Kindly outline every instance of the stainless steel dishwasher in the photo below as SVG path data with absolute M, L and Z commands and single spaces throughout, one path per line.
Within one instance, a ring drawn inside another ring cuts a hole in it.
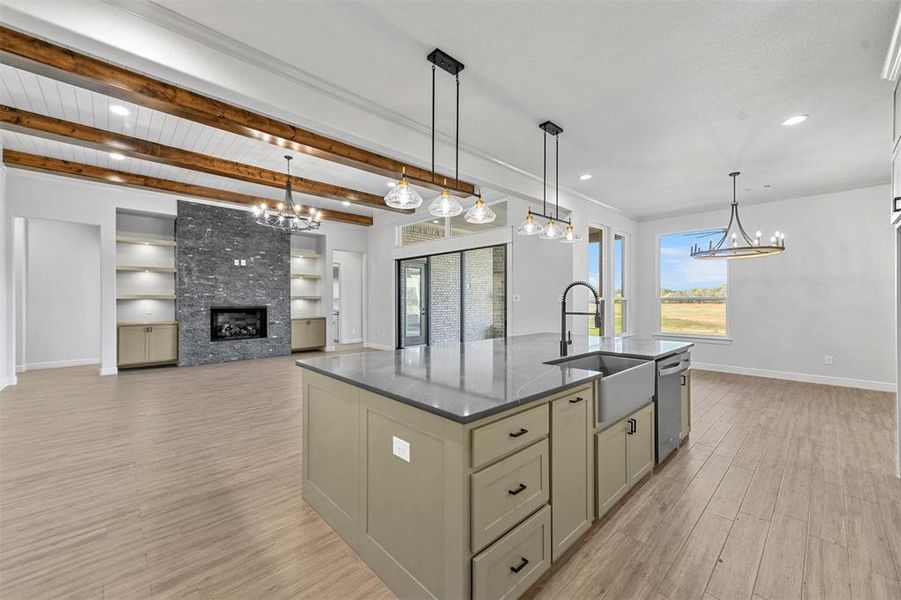
M 681 378 L 685 371 L 689 369 L 691 364 L 690 352 L 686 350 L 679 353 L 660 359 L 656 361 L 655 405 L 656 447 L 656 460 L 658 464 L 667 458 L 679 445 L 681 428 Z

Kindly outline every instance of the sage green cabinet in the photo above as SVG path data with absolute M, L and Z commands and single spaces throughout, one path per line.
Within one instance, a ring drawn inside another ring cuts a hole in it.
M 654 463 L 654 428 L 653 411 L 648 407 L 637 412 L 627 420 L 626 437 L 627 474 L 630 487 L 634 485 L 653 469 Z
M 178 361 L 178 325 L 174 321 L 165 323 L 121 323 L 117 325 L 117 365 L 121 367 L 172 364 Z
M 548 501 L 550 493 L 548 441 L 545 439 L 472 475 L 471 480 L 472 509 L 471 520 L 473 551 L 478 551 L 502 535 Z
M 548 407 L 545 403 L 536 407 L 473 429 L 472 434 L 472 467 L 476 469 L 496 459 L 525 447 L 548 435 L 549 430 L 548 415 Z
M 691 370 L 689 369 L 683 373 L 681 381 L 681 424 L 680 439 L 683 440 L 687 438 L 690 433 L 691 427 Z
M 479 600 L 510 599 L 518 598 L 539 578 L 549 569 L 551 562 L 551 515 L 549 507 L 545 506 L 497 542 L 472 559 L 472 597 Z
M 606 514 L 629 489 L 629 479 L 627 471 L 626 432 L 626 422 L 623 420 L 596 434 L 596 457 L 597 469 L 596 474 L 598 518 Z
M 309 318 L 305 319 L 292 319 L 291 324 L 291 346 L 292 350 L 299 350 L 319 348 L 326 346 L 326 323 L 324 318 Z
M 649 404 L 631 415 L 595 435 L 596 462 L 597 518 L 602 517 L 639 481 L 654 468 L 654 404 Z
M 591 430 L 592 394 L 589 388 L 550 402 L 551 436 L 551 464 L 552 558 L 555 562 L 591 525 L 594 517 L 593 469 L 594 465 Z

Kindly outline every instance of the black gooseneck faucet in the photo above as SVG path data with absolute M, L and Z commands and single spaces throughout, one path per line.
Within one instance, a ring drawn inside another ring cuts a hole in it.
M 563 292 L 561 302 L 561 329 L 560 352 L 561 357 L 566 357 L 568 353 L 568 346 L 572 344 L 571 331 L 567 337 L 566 322 L 567 315 L 583 315 L 594 316 L 595 327 L 597 327 L 603 336 L 603 326 L 601 314 L 601 300 L 597 291 L 591 284 L 585 281 L 575 281 L 566 286 Z M 586 287 L 592 292 L 595 302 L 595 312 L 566 311 L 566 306 L 567 296 L 569 291 L 575 286 L 582 286 Z

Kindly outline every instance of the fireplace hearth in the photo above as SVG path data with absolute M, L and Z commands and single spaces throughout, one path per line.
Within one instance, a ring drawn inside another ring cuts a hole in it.
M 267 338 L 267 310 L 266 306 L 256 307 L 210 307 L 210 341 L 228 341 Z

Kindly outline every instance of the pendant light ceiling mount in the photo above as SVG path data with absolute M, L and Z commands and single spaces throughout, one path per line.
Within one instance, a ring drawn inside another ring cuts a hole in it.
M 562 228 L 559 216 L 559 135 L 563 132 L 563 128 L 549 120 L 539 124 L 539 128 L 544 132 L 543 141 L 543 175 L 542 208 L 541 212 L 534 211 L 530 208 L 524 221 L 517 229 L 517 233 L 528 236 L 537 235 L 543 239 L 558 240 L 564 243 L 571 244 L 581 240 L 581 236 L 576 234 L 570 218 L 565 222 L 566 226 Z M 555 209 L 549 213 L 547 209 L 547 135 L 553 135 L 555 142 Z M 535 217 L 546 219 L 546 223 L 536 221 Z
M 711 240 L 707 249 L 703 249 L 699 244 L 692 244 L 690 257 L 703 260 L 724 259 L 750 258 L 780 254 L 785 250 L 785 234 L 777 230 L 771 238 L 769 245 L 761 244 L 761 232 L 757 231 L 753 238 L 745 231 L 739 216 L 736 191 L 737 185 L 737 178 L 741 173 L 736 171 L 729 174 L 733 182 L 733 198 L 729 223 L 723 231 L 722 237 L 715 243 Z

